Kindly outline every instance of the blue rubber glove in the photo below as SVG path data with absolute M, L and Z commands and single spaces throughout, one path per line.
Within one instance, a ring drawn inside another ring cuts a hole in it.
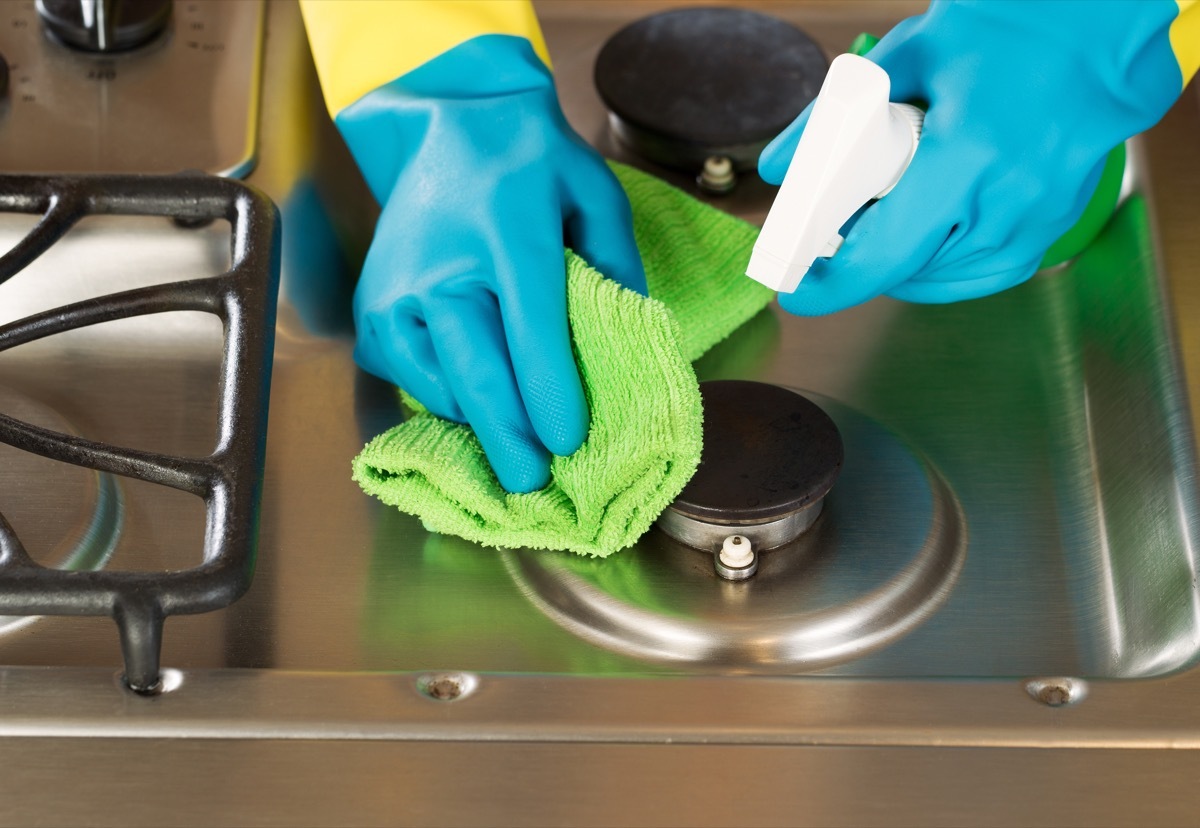
M 570 341 L 567 316 L 564 243 L 623 286 L 646 293 L 645 275 L 634 239 L 629 201 L 605 163 L 568 125 L 560 109 L 551 75 L 524 38 L 489 34 L 468 41 L 359 100 L 337 116 L 338 125 L 383 210 L 355 294 L 356 360 L 365 370 L 396 383 L 437 415 L 472 425 L 503 488 L 513 492 L 530 492 L 548 484 L 551 453 L 566 456 L 578 449 L 587 436 L 589 416 Z
M 1173 0 L 988 2 L 933 2 L 926 13 L 900 23 L 866 55 L 890 74 L 893 101 L 928 104 L 922 139 L 909 169 L 892 192 L 856 215 L 837 255 L 816 261 L 794 294 L 780 294 L 781 307 L 797 315 L 821 315 L 847 308 L 882 294 L 914 302 L 943 303 L 984 296 L 1023 282 L 1034 273 L 1044 253 L 1080 216 L 1097 185 L 1107 154 L 1119 143 L 1159 121 L 1182 90 L 1182 75 L 1167 34 L 1178 9 Z M 808 117 L 807 110 L 765 149 L 759 160 L 759 172 L 768 183 L 781 183 Z

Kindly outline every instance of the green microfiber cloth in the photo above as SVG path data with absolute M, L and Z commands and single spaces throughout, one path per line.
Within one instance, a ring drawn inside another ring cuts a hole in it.
M 353 462 L 353 477 L 367 493 L 420 518 L 429 531 L 456 535 L 487 546 L 557 549 L 604 557 L 635 542 L 682 489 L 696 469 L 700 458 L 702 415 L 698 383 L 690 363 L 767 305 L 775 294 L 743 275 L 758 229 L 707 205 L 653 177 L 621 165 L 611 164 L 632 204 L 635 236 L 644 261 L 651 298 L 643 297 L 605 278 L 567 250 L 568 308 L 575 354 L 589 404 L 591 425 L 587 441 L 573 456 L 552 458 L 550 485 L 532 494 L 508 494 L 498 483 L 472 430 L 422 411 L 371 441 Z

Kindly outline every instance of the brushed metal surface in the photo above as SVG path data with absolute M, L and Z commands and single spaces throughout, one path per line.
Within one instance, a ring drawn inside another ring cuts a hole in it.
M 1145 227 L 1145 198 L 1134 196 L 1100 244 L 1073 266 L 989 299 L 934 308 L 881 300 L 829 318 L 801 320 L 770 308 L 698 363 L 700 378 L 744 377 L 813 390 L 875 421 L 929 459 L 962 507 L 970 543 L 958 583 L 936 615 L 896 644 L 825 672 L 873 677 L 1066 675 L 1146 677 L 1187 666 L 1200 648 L 1200 608 L 1194 584 L 1194 459 L 1184 391 L 1161 289 L 1159 262 Z M 365 441 L 401 417 L 391 389 L 353 367 L 346 301 L 372 207 L 324 113 L 294 8 L 275 9 L 264 118 L 264 164 L 252 179 L 280 202 L 285 224 L 284 274 L 264 497 L 259 571 L 249 595 L 229 612 L 171 620 L 163 664 L 183 669 L 227 666 L 317 670 L 451 669 L 574 674 L 688 673 L 686 664 L 661 665 L 597 646 L 567 631 L 528 600 L 500 555 L 454 538 L 428 535 L 415 520 L 365 497 L 349 479 L 348 462 Z M 0 382 L 58 412 L 89 437 L 185 454 L 205 451 L 213 434 L 220 333 L 209 319 L 170 314 L 101 326 L 17 349 L 0 357 Z M 184 230 L 164 221 L 84 223 L 34 269 L 7 285 L 0 317 L 9 318 L 103 290 L 213 272 L 228 257 L 225 227 Z M 195 560 L 202 515 L 189 498 L 120 481 L 126 519 L 111 565 L 138 568 Z M 56 618 L 0 638 L 0 660 L 10 664 L 99 666 L 118 663 L 107 623 Z M 565 104 L 585 136 L 603 128 L 603 112 L 588 108 L 590 56 L 620 19 L 572 18 L 555 3 L 544 16 Z M 871 543 L 925 533 L 919 490 L 884 474 L 886 510 L 863 518 L 883 528 Z M 25 508 L 45 500 L 44 483 L 0 493 L 0 508 Z M 640 546 L 616 559 L 637 578 L 635 562 L 651 551 Z M 724 204 L 751 215 L 752 192 Z M 749 669 L 737 659 L 694 669 Z M 877 585 L 867 567 L 852 594 Z M 16 229 L 0 224 L 0 238 L 16 239 Z M 804 20 L 803 5 L 778 8 Z M 338 223 L 355 219 L 357 240 Z M 824 29 L 809 27 L 832 50 Z
M 10 68 L 9 92 L 0 102 L 0 167 L 7 172 L 136 172 L 173 173 L 191 169 L 238 177 L 247 174 L 254 164 L 263 45 L 264 6 L 262 0 L 213 3 L 200 0 L 175 0 L 172 17 L 163 35 L 147 45 L 127 52 L 103 54 L 72 50 L 46 33 L 33 0 L 11 0 L 0 4 L 0 51 Z
M 1200 206 L 1200 101 L 1190 94 L 1135 147 L 1139 187 L 1090 259 L 991 299 L 933 309 L 880 300 L 830 319 L 798 320 L 771 308 L 696 365 L 701 378 L 745 377 L 813 389 L 873 419 L 930 459 L 962 506 L 970 541 L 957 585 L 928 621 L 889 647 L 814 675 L 765 677 L 738 665 L 666 666 L 591 643 L 559 626 L 524 596 L 500 553 L 424 532 L 418 522 L 364 497 L 349 479 L 349 458 L 400 416 L 392 390 L 353 368 L 347 299 L 376 211 L 324 112 L 294 4 L 270 3 L 260 161 L 251 180 L 279 201 L 285 220 L 284 303 L 280 310 L 258 573 L 250 594 L 225 612 L 170 620 L 163 663 L 180 669 L 178 688 L 153 700 L 132 697 L 114 683 L 120 654 L 108 621 L 47 618 L 0 638 L 0 823 L 247 824 L 343 823 L 710 824 L 1194 824 L 1200 740 L 1200 608 L 1196 596 L 1194 424 L 1200 411 L 1200 237 L 1194 229 Z M 0 355 L 0 384 L 47 407 L 88 436 L 179 453 L 210 445 L 220 333 L 187 318 L 123 332 L 105 327 Z M 86 293 L 93 278 L 105 284 L 203 273 L 226 242 L 220 226 L 191 231 L 152 223 L 84 229 L 42 274 L 24 274 L 0 292 L 0 316 L 57 303 L 42 283 Z M 541 3 L 566 114 L 586 138 L 611 150 L 587 73 L 605 34 L 666 3 Z M 188 498 L 120 482 L 126 516 L 111 566 L 158 566 L 199 553 L 204 514 Z M 911 4 L 752 4 L 801 23 L 832 53 L 862 29 L 885 30 Z M 1051 708 L 1029 697 L 1026 678 L 1083 675 L 1090 691 L 1079 704 Z M 0 508 L 64 521 L 45 480 L 0 489 Z M 419 692 L 420 673 L 469 670 L 480 682 L 468 698 L 443 704 Z M 770 191 L 748 181 L 720 204 L 753 220 L 764 215 Z M 731 778 L 748 796 L 728 801 Z
M 1081 764 L 1077 750 L 966 750 L 920 751 L 904 748 L 843 748 L 662 745 L 658 746 L 428 743 L 418 747 L 377 742 L 307 743 L 188 740 L 120 741 L 15 739 L 0 745 L 0 759 L 9 769 L 0 780 L 0 823 L 7 825 L 186 826 L 277 826 L 281 825 L 364 826 L 628 825 L 649 826 L 949 826 L 1180 826 L 1193 825 L 1200 802 L 1193 782 L 1200 769 L 1200 754 L 1162 751 L 1095 751 Z M 46 788 L 70 777 L 71 795 L 26 796 L 30 787 Z M 140 802 L 132 804 L 125 769 L 138 767 Z M 729 793 L 731 768 L 753 768 L 740 780 L 736 795 Z
M 1200 750 L 1200 711 L 1194 703 L 1196 682 L 1188 673 L 1147 682 L 1092 680 L 1081 703 L 1055 707 L 1032 698 L 1025 681 L 939 679 L 868 681 L 856 678 L 736 675 L 677 678 L 528 675 L 439 672 L 351 673 L 239 669 L 186 670 L 171 674 L 172 691 L 146 699 L 123 689 L 116 669 L 0 667 L 6 709 L 0 721 L 0 737 L 86 738 L 147 740 L 156 738 L 319 741 L 374 740 L 424 743 L 429 741 L 660 744 L 732 744 L 856 746 L 1136 749 Z M 470 694 L 451 701 L 435 700 L 425 689 L 431 675 L 463 675 Z

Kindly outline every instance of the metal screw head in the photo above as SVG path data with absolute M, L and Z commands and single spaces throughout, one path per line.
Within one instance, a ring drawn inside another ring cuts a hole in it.
M 1036 678 L 1025 683 L 1026 692 L 1035 700 L 1050 707 L 1057 707 L 1075 704 L 1082 700 L 1087 694 L 1087 683 L 1080 679 L 1065 677 Z
M 475 691 L 478 685 L 478 677 L 468 673 L 437 673 L 420 675 L 417 680 L 417 687 L 420 692 L 432 699 L 439 701 L 455 701 L 466 697 Z
M 178 669 L 165 668 L 160 671 L 159 680 L 153 685 L 149 687 L 136 687 L 131 684 L 123 671 L 116 673 L 116 682 L 123 690 L 130 691 L 142 697 L 152 697 L 170 693 L 178 689 L 184 682 L 183 673 Z

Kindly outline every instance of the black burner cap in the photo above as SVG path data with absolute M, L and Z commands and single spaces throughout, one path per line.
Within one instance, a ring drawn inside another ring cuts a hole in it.
M 716 7 L 673 10 L 644 18 L 623 28 L 605 43 L 596 60 L 594 77 L 597 90 L 617 122 L 613 125 L 622 139 L 647 158 L 665 165 L 695 170 L 710 155 L 730 157 L 740 169 L 753 168 L 763 147 L 792 121 L 817 94 L 829 66 L 821 50 L 804 32 L 776 18 L 746 10 Z
M 670 508 L 688 517 L 707 522 L 763 522 L 783 517 L 824 497 L 833 485 L 843 463 L 843 443 L 835 424 L 821 408 L 796 392 L 774 385 L 743 380 L 723 380 L 701 383 L 704 420 L 704 444 L 699 469 Z

